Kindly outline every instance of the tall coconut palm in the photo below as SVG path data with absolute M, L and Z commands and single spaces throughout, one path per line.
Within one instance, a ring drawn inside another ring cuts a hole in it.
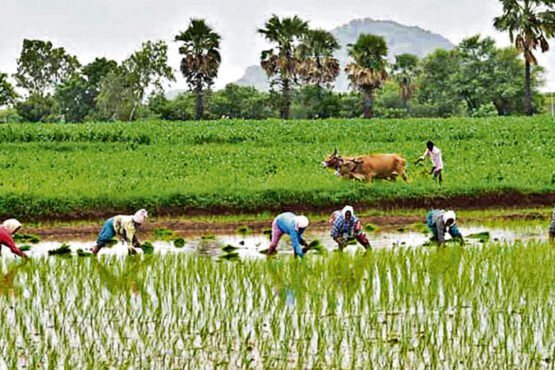
M 340 70 L 339 60 L 333 56 L 334 52 L 338 50 L 340 46 L 336 38 L 330 32 L 320 29 L 308 30 L 303 37 L 302 42 L 298 47 L 299 65 L 298 71 L 303 83 L 312 84 L 320 88 L 324 86 L 330 86 L 335 80 L 339 74 Z
M 209 27 L 203 19 L 191 19 L 190 23 L 187 29 L 175 37 L 175 41 L 184 42 L 179 49 L 179 53 L 184 56 L 181 62 L 181 71 L 187 82 L 191 90 L 195 93 L 196 99 L 196 119 L 201 120 L 204 114 L 204 91 L 212 86 L 218 74 L 221 58 L 219 50 L 221 37 Z
M 508 31 L 511 42 L 514 42 L 516 49 L 523 53 L 525 61 L 525 110 L 528 115 L 532 115 L 533 111 L 532 103 L 531 82 L 531 64 L 538 64 L 534 52 L 539 47 L 543 53 L 549 50 L 548 39 L 555 35 L 555 15 L 554 6 L 555 2 L 551 0 L 500 0 L 503 6 L 503 13 L 501 16 L 494 18 L 494 27 L 500 31 Z
M 373 114 L 373 99 L 374 91 L 382 86 L 388 77 L 386 69 L 387 65 L 386 57 L 388 50 L 386 42 L 384 38 L 380 36 L 369 34 L 361 34 L 355 44 L 348 44 L 348 55 L 352 58 L 353 62 L 347 65 L 345 69 L 353 87 L 363 92 L 365 97 L 364 102 L 364 118 L 372 118 Z
M 399 86 L 399 93 L 406 110 L 408 106 L 408 102 L 412 97 L 416 89 L 416 85 L 415 81 L 417 76 L 418 64 L 418 58 L 416 55 L 405 53 L 396 56 L 396 61 L 392 69 L 392 73 L 393 77 L 397 82 Z
M 301 39 L 308 30 L 308 22 L 304 21 L 297 16 L 281 19 L 275 15 L 266 22 L 264 28 L 257 30 L 271 43 L 277 44 L 277 49 L 264 50 L 261 54 L 261 65 L 270 79 L 274 79 L 271 83 L 280 83 L 282 99 L 280 106 L 280 116 L 284 119 L 288 119 L 290 115 L 291 97 L 291 88 L 296 79 L 297 67 L 297 60 L 295 56 L 296 50 Z

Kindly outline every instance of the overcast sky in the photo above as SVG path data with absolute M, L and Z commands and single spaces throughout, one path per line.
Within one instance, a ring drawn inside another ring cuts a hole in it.
M 502 47 L 509 44 L 508 36 L 493 30 L 492 19 L 502 11 L 498 0 L 467 0 L 463 1 L 445 0 L 282 0 L 278 1 L 260 0 L 160 0 L 156 1 L 138 0 L 0 0 L 0 71 L 14 73 L 16 68 L 16 61 L 24 38 L 50 39 L 56 46 L 63 46 L 83 63 L 88 63 L 99 55 L 121 61 L 139 47 L 142 42 L 148 40 L 166 40 L 170 45 L 170 64 L 177 70 L 180 62 L 176 44 L 172 41 L 175 34 L 186 28 L 188 21 L 191 17 L 205 18 L 212 27 L 222 35 L 222 64 L 216 87 L 220 87 L 241 77 L 246 66 L 258 63 L 258 57 L 265 44 L 256 31 L 274 13 L 280 16 L 298 15 L 310 21 L 311 26 L 331 29 L 358 18 L 371 18 L 379 20 L 392 20 L 407 25 L 415 25 L 444 36 L 456 44 L 463 38 L 478 33 L 494 37 Z M 555 90 L 555 52 L 551 51 L 540 57 L 540 63 L 547 68 L 549 89 Z M 186 88 L 183 79 L 179 79 L 171 88 Z M 555 40 L 551 40 L 551 48 L 555 50 Z

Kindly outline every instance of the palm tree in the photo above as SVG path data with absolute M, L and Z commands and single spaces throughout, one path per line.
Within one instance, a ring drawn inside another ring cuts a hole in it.
M 291 98 L 291 85 L 296 81 L 297 67 L 298 62 L 295 53 L 300 40 L 308 30 L 308 23 L 297 16 L 281 19 L 274 14 L 266 23 L 264 28 L 258 30 L 269 42 L 277 44 L 277 50 L 272 49 L 264 50 L 261 54 L 261 66 L 265 71 L 269 78 L 275 78 L 272 84 L 279 83 L 281 87 L 282 100 L 280 106 L 280 116 L 284 119 L 288 119 L 290 114 Z
M 365 96 L 364 103 L 364 118 L 371 118 L 373 115 L 372 107 L 374 90 L 381 87 L 388 77 L 386 69 L 387 65 L 386 57 L 388 50 L 387 45 L 383 37 L 369 34 L 361 34 L 355 44 L 348 44 L 348 54 L 354 61 L 347 65 L 345 70 L 353 86 L 363 92 Z
M 416 55 L 405 53 L 396 56 L 396 61 L 392 69 L 393 78 L 396 80 L 399 86 L 399 92 L 405 108 L 406 110 L 408 106 L 408 102 L 412 97 L 416 89 L 416 85 L 415 81 L 417 76 L 418 58 Z
M 196 119 L 201 120 L 204 114 L 204 90 L 212 86 L 217 75 L 221 61 L 221 57 L 219 51 L 220 35 L 213 31 L 206 23 L 204 19 L 191 19 L 190 23 L 187 29 L 175 37 L 175 41 L 184 42 L 179 49 L 179 53 L 184 56 L 181 62 L 181 70 L 191 90 L 195 93 L 196 99 Z
M 329 86 L 338 77 L 340 70 L 339 60 L 333 56 L 334 52 L 338 50 L 340 46 L 336 38 L 328 31 L 318 29 L 316 30 L 308 30 L 303 37 L 302 42 L 298 48 L 298 57 L 300 61 L 298 71 L 300 76 L 304 83 L 312 84 L 320 88 L 323 86 Z
M 547 40 L 555 35 L 555 12 L 553 9 L 553 1 L 541 0 L 500 0 L 503 6 L 503 13 L 501 16 L 494 18 L 494 27 L 500 31 L 508 31 L 511 42 L 514 42 L 516 49 L 523 53 L 525 61 L 525 110 L 528 115 L 532 115 L 533 111 L 532 105 L 531 82 L 531 64 L 538 64 L 533 52 L 539 47 L 542 52 L 549 51 L 549 45 Z

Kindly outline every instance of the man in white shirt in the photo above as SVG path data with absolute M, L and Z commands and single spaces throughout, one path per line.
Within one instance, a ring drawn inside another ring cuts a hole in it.
M 442 154 L 440 149 L 436 147 L 432 141 L 428 141 L 426 145 L 427 147 L 425 153 L 414 163 L 417 164 L 424 160 L 429 156 L 432 162 L 433 166 L 432 170 L 431 170 L 430 174 L 434 174 L 433 175 L 434 180 L 438 179 L 440 186 L 442 182 L 442 173 L 443 165 Z

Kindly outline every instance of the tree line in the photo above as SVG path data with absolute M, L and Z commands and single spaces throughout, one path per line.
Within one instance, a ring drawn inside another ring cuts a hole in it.
M 543 82 L 543 68 L 537 65 L 535 51 L 546 52 L 549 48 L 548 40 L 555 35 L 555 0 L 502 0 L 503 14 L 493 20 L 495 28 L 508 33 L 514 47 L 498 48 L 493 39 L 477 35 L 464 39 L 451 51 L 439 49 L 422 59 L 410 54 L 396 55 L 394 62 L 387 61 L 388 45 L 382 36 L 361 33 L 356 42 L 347 46 L 349 62 L 344 68 L 353 90 L 348 93 L 333 92 L 333 85 L 343 67 L 334 55 L 341 48 L 335 37 L 328 31 L 310 28 L 309 22 L 296 16 L 283 18 L 274 15 L 257 31 L 272 47 L 261 52 L 260 64 L 270 81 L 270 91 L 264 92 L 231 84 L 218 91 L 212 91 L 221 64 L 220 35 L 202 19 L 192 19 L 186 30 L 175 36 L 182 57 L 180 68 L 190 90 L 170 100 L 164 96 L 164 85 L 175 80 L 174 70 L 168 63 L 166 42 L 144 42 L 139 50 L 120 63 L 101 57 L 84 66 L 62 47 L 56 47 L 49 41 L 24 39 L 14 78 L 0 72 L 0 106 L 14 107 L 13 115 L 4 113 L 5 119 L 35 122 L 72 122 L 117 120 L 130 121 L 143 118 L 158 118 L 172 120 L 235 118 L 260 119 L 274 117 L 287 118 L 420 117 L 441 117 L 457 115 L 483 116 L 488 115 L 532 114 L 541 110 L 542 104 L 539 88 Z

